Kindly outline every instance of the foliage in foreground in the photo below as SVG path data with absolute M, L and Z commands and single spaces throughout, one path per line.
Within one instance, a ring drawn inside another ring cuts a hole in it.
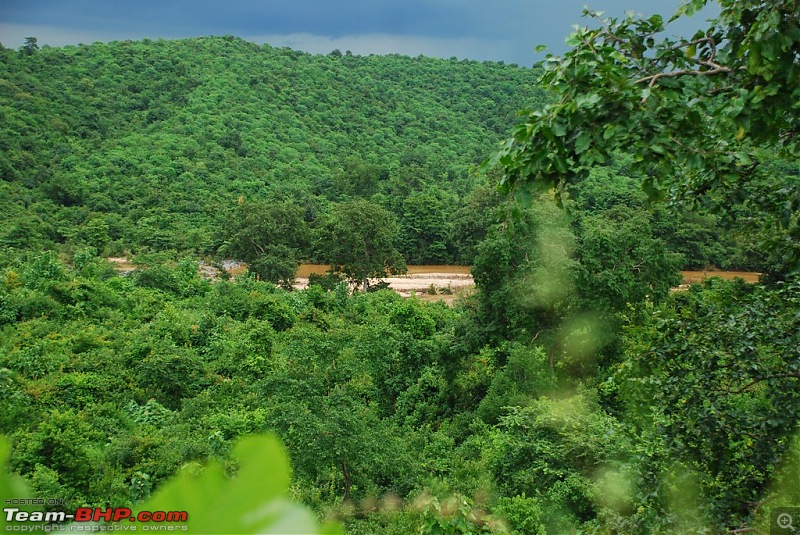
M 232 477 L 225 474 L 225 468 L 216 460 L 203 467 L 190 465 L 184 467 L 180 473 L 167 482 L 152 496 L 133 511 L 133 517 L 140 511 L 188 511 L 187 521 L 179 525 L 190 533 L 216 534 L 295 533 L 312 534 L 321 532 L 313 513 L 302 506 L 288 500 L 286 496 L 290 480 L 290 469 L 286 452 L 278 440 L 271 436 L 249 436 L 237 442 L 231 458 L 232 468 L 236 473 Z M 0 437 L 0 497 L 20 499 L 31 497 L 23 481 L 8 474 L 6 466 L 8 447 L 6 437 Z M 0 521 L 0 529 L 14 529 L 15 524 L 8 523 L 4 514 Z M 329 525 L 324 532 L 333 533 L 337 531 L 333 525 Z M 36 506 L 23 506 L 21 510 L 37 511 Z M 142 526 L 157 526 L 151 522 L 141 522 Z M 24 523 L 25 527 L 36 527 L 30 523 Z M 86 529 L 93 527 L 85 524 Z
M 438 530 L 531 533 L 613 529 L 668 533 L 703 526 L 713 532 L 758 522 L 753 503 L 774 495 L 793 503 L 779 483 L 794 477 L 782 467 L 795 452 L 797 381 L 790 376 L 796 366 L 796 285 L 765 288 L 715 282 L 686 294 L 639 293 L 636 286 L 655 288 L 672 275 L 635 268 L 640 260 L 631 258 L 629 283 L 602 267 L 613 260 L 593 244 L 610 230 L 622 243 L 631 230 L 613 217 L 620 204 L 557 228 L 546 204 L 530 208 L 509 242 L 547 248 L 568 238 L 576 245 L 571 256 L 542 257 L 560 275 L 566 293 L 553 293 L 553 282 L 524 248 L 508 250 L 506 265 L 484 263 L 478 294 L 454 308 L 404 299 L 388 291 L 350 294 L 346 285 L 290 293 L 250 277 L 212 283 L 201 279 L 193 262 L 145 267 L 126 277 L 117 276 L 104 261 L 82 252 L 68 265 L 51 253 L 4 256 L 0 296 L 2 393 L 5 409 L 0 424 L 13 443 L 9 466 L 40 496 L 68 498 L 73 505 L 141 506 L 183 467 L 214 462 L 232 470 L 237 437 L 271 430 L 285 443 L 293 464 L 292 497 L 308 504 L 320 518 L 339 518 L 350 533 Z M 670 258 L 652 234 L 637 237 L 643 262 Z M 693 489 L 698 511 L 689 523 L 674 497 Z M 498 224 L 478 250 L 498 250 L 509 245 Z M 684 346 L 674 346 L 684 325 L 693 333 Z M 526 298 L 509 293 L 515 286 L 530 292 Z M 731 363 L 758 363 L 759 367 L 731 367 Z M 689 375 L 687 366 L 708 367 Z M 729 361 L 740 351 L 752 356 Z M 743 341 L 737 332 L 755 333 Z
M 541 83 L 551 89 L 552 103 L 528 113 L 525 121 L 484 165 L 499 165 L 504 173 L 499 185 L 523 199 L 531 193 L 554 187 L 558 195 L 621 150 L 633 155 L 632 167 L 641 171 L 641 185 L 652 199 L 672 198 L 734 216 L 739 205 L 759 213 L 759 220 L 770 235 L 763 240 L 774 251 L 779 251 L 784 270 L 800 263 L 800 227 L 796 216 L 800 208 L 800 182 L 774 174 L 771 162 L 782 159 L 794 166 L 800 153 L 800 128 L 796 106 L 800 98 L 800 8 L 795 1 L 720 0 L 721 15 L 690 38 L 667 38 L 668 22 L 658 14 L 645 19 L 630 15 L 620 19 L 602 19 L 600 13 L 584 12 L 595 19 L 593 27 L 578 28 L 566 41 L 573 48 L 561 57 L 547 56 Z M 708 0 L 686 0 L 674 18 L 688 15 L 707 4 Z

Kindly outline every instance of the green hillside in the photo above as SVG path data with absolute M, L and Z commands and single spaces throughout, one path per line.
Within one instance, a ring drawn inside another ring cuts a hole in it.
M 316 55 L 251 43 L 230 36 L 172 41 L 121 42 L 43 49 L 29 55 L 7 49 L 0 51 L 0 189 L 0 209 L 11 217 L 0 233 L 0 244 L 27 247 L 67 243 L 107 248 L 108 252 L 173 249 L 200 254 L 216 253 L 236 200 L 279 199 L 302 206 L 307 219 L 313 219 L 329 202 L 356 197 L 370 197 L 403 219 L 403 198 L 434 188 L 438 211 L 453 213 L 476 183 L 469 171 L 483 159 L 514 123 L 517 110 L 540 101 L 535 71 L 497 63 L 388 56 Z M 419 260 L 453 260 L 449 236 L 444 257 Z

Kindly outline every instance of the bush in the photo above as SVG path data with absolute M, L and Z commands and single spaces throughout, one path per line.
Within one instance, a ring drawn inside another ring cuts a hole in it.
M 265 252 L 254 259 L 249 266 L 249 272 L 254 274 L 261 280 L 273 283 L 281 287 L 286 290 L 291 290 L 295 281 L 295 277 L 298 264 L 296 257 L 296 250 L 283 245 L 271 245 L 266 247 Z
M 181 399 L 195 395 L 200 389 L 204 381 L 205 373 L 202 361 L 191 349 L 172 346 L 165 344 L 155 348 L 144 358 L 136 366 L 137 383 L 147 392 L 167 406 L 173 408 L 179 408 Z
M 309 286 L 317 286 L 327 291 L 333 291 L 339 284 L 345 280 L 342 274 L 329 272 L 323 275 L 313 273 L 309 274 L 308 281 L 309 279 Z
M 389 314 L 389 322 L 402 330 L 407 332 L 417 339 L 423 339 L 431 337 L 435 331 L 436 324 L 421 304 L 411 299 L 398 302 L 391 310 Z
M 524 493 L 513 497 L 506 497 L 500 498 L 494 508 L 494 512 L 508 523 L 512 529 L 511 534 L 516 535 L 546 535 L 546 531 L 542 522 L 543 514 L 540 500 L 536 498 L 527 497 Z

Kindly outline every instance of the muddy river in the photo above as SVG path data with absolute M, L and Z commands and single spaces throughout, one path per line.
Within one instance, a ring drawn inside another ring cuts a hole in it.
M 392 289 L 404 296 L 418 295 L 424 299 L 452 301 L 456 295 L 472 289 L 474 285 L 469 266 L 437 265 L 409 265 L 407 274 L 384 279 Z M 683 282 L 676 290 L 686 289 L 690 285 L 711 277 L 720 277 L 727 280 L 741 278 L 749 283 L 757 283 L 761 273 L 752 272 L 708 270 L 704 271 L 681 271 Z M 324 275 L 331 266 L 320 264 L 303 264 L 298 267 L 296 288 L 307 287 L 309 274 Z M 119 272 L 127 272 L 136 268 L 125 258 L 108 258 Z M 234 276 L 246 271 L 246 265 L 233 261 L 225 261 L 224 266 Z M 207 264 L 201 262 L 201 270 L 204 276 L 215 279 L 219 271 Z

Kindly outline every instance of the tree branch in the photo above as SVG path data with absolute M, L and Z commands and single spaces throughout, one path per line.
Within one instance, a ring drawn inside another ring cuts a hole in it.
M 695 58 L 691 58 L 691 61 L 696 64 L 707 68 L 710 70 L 684 69 L 658 73 L 641 78 L 635 81 L 636 84 L 648 82 L 648 87 L 652 88 L 659 79 L 683 76 L 710 76 L 732 72 L 733 70 L 714 61 L 717 53 L 716 44 L 714 40 L 708 37 L 704 37 L 695 40 L 679 44 L 672 49 L 673 50 L 689 47 L 704 43 L 708 44 L 710 48 L 710 53 L 706 59 Z
M 753 379 L 749 383 L 738 389 L 734 390 L 724 389 L 726 388 L 713 389 L 714 391 L 723 392 L 730 394 L 739 394 L 759 383 L 767 380 L 791 378 L 800 379 L 800 372 L 795 373 L 790 373 L 767 376 Z
M 636 84 L 648 82 L 648 87 L 652 88 L 656 83 L 659 80 L 663 78 L 671 78 L 690 75 L 695 76 L 710 76 L 732 72 L 732 69 L 709 61 L 704 61 L 696 60 L 701 65 L 713 67 L 709 70 L 704 71 L 688 69 L 659 73 L 641 78 L 635 81 Z

